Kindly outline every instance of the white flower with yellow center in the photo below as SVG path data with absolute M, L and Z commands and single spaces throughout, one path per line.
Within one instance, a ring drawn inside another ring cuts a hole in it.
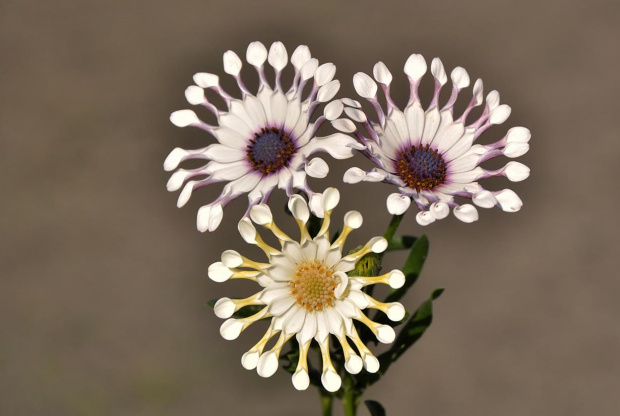
M 319 344 L 322 358 L 322 383 L 326 390 L 333 392 L 341 387 L 341 379 L 331 360 L 330 345 L 330 334 L 335 336 L 342 348 L 346 371 L 355 375 L 364 368 L 371 373 L 379 370 L 379 361 L 361 340 L 353 324 L 354 320 L 361 322 L 371 330 L 380 342 L 391 343 L 396 336 L 392 327 L 373 322 L 362 311 L 367 308 L 382 310 L 393 321 L 401 321 L 406 311 L 400 303 L 381 303 L 364 292 L 363 287 L 382 283 L 398 289 L 406 280 L 401 271 L 395 270 L 380 276 L 364 277 L 347 275 L 361 258 L 370 252 L 379 253 L 387 249 L 387 241 L 382 237 L 373 238 L 357 252 L 343 256 L 343 247 L 348 234 L 362 225 L 362 215 L 355 210 L 345 214 L 343 231 L 331 244 L 329 237 L 330 216 L 339 201 L 339 191 L 334 188 L 327 188 L 322 196 L 324 219 L 318 235 L 311 239 L 306 226 L 310 213 L 307 203 L 300 195 L 290 197 L 288 205 L 300 229 L 301 239 L 297 243 L 276 226 L 268 205 L 255 205 L 250 212 L 250 219 L 244 217 L 239 224 L 239 231 L 245 241 L 261 248 L 269 259 L 267 263 L 255 262 L 230 249 L 222 254 L 221 261 L 209 266 L 209 277 L 218 282 L 234 279 L 246 279 L 254 281 L 262 287 L 261 291 L 245 299 L 221 298 L 215 305 L 215 314 L 221 318 L 228 318 L 220 328 L 221 335 L 228 340 L 236 339 L 242 331 L 255 322 L 268 318 L 270 322 L 267 331 L 261 340 L 242 356 L 242 365 L 247 369 L 256 369 L 260 376 L 269 377 L 275 373 L 279 365 L 279 356 L 284 345 L 295 335 L 299 348 L 299 360 L 292 381 L 296 389 L 305 390 L 310 384 L 307 358 L 310 345 L 313 339 Z M 280 250 L 265 244 L 251 221 L 270 230 L 280 242 Z M 248 305 L 265 305 L 256 315 L 241 319 L 231 318 L 236 311 Z M 265 352 L 266 344 L 277 335 L 277 341 L 272 348 Z
M 342 105 L 326 105 L 323 114 L 311 122 L 311 117 L 318 106 L 331 100 L 339 90 L 339 81 L 333 79 L 337 68 L 330 62 L 319 66 L 317 59 L 311 57 L 308 47 L 304 45 L 297 47 L 290 60 L 294 70 L 292 85 L 286 90 L 282 84 L 282 74 L 288 62 L 287 51 L 281 42 L 274 42 L 268 51 L 261 42 L 252 42 L 247 49 L 246 60 L 256 69 L 259 79 L 258 92 L 254 95 L 241 79 L 242 60 L 232 51 L 227 51 L 223 57 L 224 71 L 236 79 L 242 99 L 234 98 L 220 86 L 219 76 L 208 73 L 198 73 L 193 77 L 196 85 L 186 88 L 186 98 L 190 104 L 203 107 L 215 116 L 218 125 L 210 125 L 200 119 L 194 111 L 187 109 L 174 112 L 169 116 L 172 123 L 180 127 L 192 126 L 200 128 L 211 134 L 218 142 L 204 148 L 191 150 L 175 148 L 163 163 L 166 171 L 176 170 L 181 162 L 192 159 L 209 161 L 203 167 L 189 169 L 178 169 L 166 184 L 169 191 L 175 191 L 183 187 L 177 202 L 178 207 L 185 205 L 195 190 L 214 183 L 227 182 L 218 198 L 198 211 L 197 226 L 200 231 L 213 231 L 220 225 L 226 204 L 244 193 L 248 194 L 249 206 L 266 202 L 274 188 L 284 189 L 290 197 L 296 188 L 309 195 L 311 208 L 320 216 L 320 194 L 313 193 L 306 182 L 306 175 L 317 178 L 324 178 L 330 169 L 322 158 L 308 158 L 316 152 L 326 152 L 338 160 L 353 156 L 352 150 L 364 148 L 352 138 L 339 133 L 323 137 L 315 137 L 316 132 L 327 119 L 332 120 L 340 116 Z M 219 95 L 225 104 L 226 110 L 218 109 L 205 95 L 205 88 Z M 268 80 L 265 71 L 265 62 L 272 66 L 276 77 L 272 84 Z
M 377 116 L 376 122 L 369 120 L 357 101 L 346 99 L 341 101 L 348 106 L 344 111 L 351 119 L 337 119 L 332 124 L 341 131 L 354 134 L 367 148 L 362 152 L 378 166 L 367 172 L 355 167 L 345 172 L 344 181 L 350 183 L 383 181 L 397 186 L 398 190 L 387 198 L 387 210 L 394 215 L 401 215 L 409 208 L 412 198 L 420 211 L 416 217 L 418 224 L 425 225 L 446 217 L 452 208 L 455 216 L 463 222 L 472 222 L 478 220 L 478 212 L 472 204 L 460 204 L 455 197 L 472 199 L 474 204 L 483 208 L 499 207 L 508 212 L 518 211 L 523 203 L 513 190 L 488 191 L 477 182 L 481 179 L 496 176 L 504 176 L 514 182 L 526 179 L 529 175 L 529 168 L 513 160 L 500 169 L 484 169 L 479 164 L 499 156 L 515 158 L 527 152 L 529 148 L 530 131 L 523 127 L 513 127 L 499 142 L 483 145 L 473 143 L 482 133 L 492 126 L 503 123 L 510 115 L 511 107 L 499 103 L 499 92 L 491 91 L 487 96 L 483 111 L 477 119 L 470 121 L 468 117 L 473 109 L 483 103 L 483 82 L 478 78 L 473 87 L 473 97 L 460 117 L 454 117 L 454 106 L 461 90 L 469 86 L 470 80 L 465 68 L 457 67 L 451 72 L 452 90 L 450 97 L 444 105 L 440 105 L 440 93 L 448 78 L 439 58 L 432 59 L 431 70 L 435 85 L 434 94 L 428 107 L 424 109 L 417 90 L 428 66 L 421 55 L 414 54 L 409 57 L 404 68 L 410 83 L 410 96 L 406 107 L 401 111 L 390 96 L 391 73 L 381 61 L 376 64 L 373 71 L 374 79 L 362 72 L 355 74 L 353 81 L 357 93 L 369 101 Z M 386 112 L 377 98 L 378 82 L 386 100 Z M 364 126 L 358 130 L 353 121 Z

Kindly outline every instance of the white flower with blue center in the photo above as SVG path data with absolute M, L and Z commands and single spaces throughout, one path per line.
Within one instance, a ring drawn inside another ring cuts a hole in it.
M 362 215 L 356 211 L 349 211 L 344 218 L 344 228 L 332 243 L 329 236 L 330 216 L 339 201 L 339 191 L 334 188 L 327 188 L 322 197 L 324 219 L 317 236 L 311 237 L 306 227 L 310 214 L 307 203 L 299 194 L 290 197 L 288 205 L 300 229 L 300 242 L 294 241 L 275 224 L 269 207 L 263 204 L 252 206 L 249 219 L 244 217 L 239 224 L 239 232 L 246 242 L 256 245 L 263 250 L 268 259 L 267 264 L 253 261 L 232 250 L 224 251 L 220 261 L 209 266 L 209 278 L 220 283 L 232 279 L 247 279 L 259 284 L 263 289 L 246 299 L 220 298 L 214 306 L 216 316 L 226 319 L 219 331 L 226 340 L 236 339 L 247 327 L 261 320 L 269 320 L 268 328 L 261 340 L 242 356 L 242 366 L 248 370 L 256 369 L 261 377 L 271 377 L 279 366 L 279 358 L 282 348 L 294 336 L 299 346 L 299 360 L 292 378 L 293 385 L 299 390 L 307 389 L 310 382 L 307 358 L 311 343 L 314 339 L 320 348 L 322 360 L 322 386 L 331 393 L 341 388 L 341 379 L 331 360 L 330 335 L 337 339 L 342 349 L 345 370 L 355 375 L 364 368 L 373 373 L 379 370 L 379 362 L 361 339 L 353 323 L 354 320 L 366 325 L 381 343 L 392 343 L 396 337 L 392 327 L 374 322 L 362 310 L 369 308 L 381 310 L 393 321 L 401 321 L 405 315 L 405 309 L 399 302 L 381 303 L 363 291 L 364 287 L 377 284 L 386 284 L 395 289 L 404 286 L 405 275 L 397 269 L 379 276 L 347 276 L 366 253 L 382 253 L 387 247 L 387 241 L 382 237 L 374 237 L 359 250 L 343 256 L 343 248 L 349 232 L 362 226 Z M 265 243 L 251 221 L 271 231 L 279 241 L 281 248 L 277 249 Z M 234 313 L 249 305 L 263 306 L 258 313 L 246 318 L 232 318 Z M 267 351 L 266 346 L 274 336 L 277 342 Z
M 370 120 L 357 101 L 349 99 L 341 100 L 347 107 L 344 111 L 350 119 L 342 118 L 331 122 L 337 129 L 355 136 L 366 148 L 362 153 L 377 166 L 368 172 L 356 167 L 347 170 L 344 177 L 345 183 L 372 182 L 385 182 L 396 186 L 399 190 L 387 197 L 387 210 L 397 216 L 405 212 L 413 200 L 420 211 L 415 218 L 422 226 L 446 217 L 452 208 L 455 216 L 463 222 L 472 222 L 478 219 L 477 209 L 472 204 L 461 204 L 456 198 L 470 198 L 477 207 L 488 208 L 496 206 L 507 212 L 517 212 L 523 204 L 520 198 L 510 189 L 488 191 L 477 181 L 494 176 L 504 176 L 515 183 L 529 177 L 529 168 L 519 162 L 511 161 L 500 169 L 485 169 L 479 165 L 486 161 L 499 156 L 515 158 L 525 154 L 529 148 L 530 131 L 523 127 L 513 127 L 500 141 L 485 145 L 473 143 L 482 133 L 492 126 L 503 123 L 510 116 L 511 108 L 499 102 L 499 92 L 491 91 L 483 101 L 483 82 L 478 78 L 473 87 L 473 96 L 463 113 L 458 117 L 454 115 L 454 106 L 461 90 L 469 86 L 471 80 L 465 69 L 458 67 L 451 72 L 452 90 L 449 100 L 441 107 L 439 96 L 442 88 L 448 81 L 442 62 L 436 57 L 430 65 L 436 87 L 430 103 L 425 110 L 418 94 L 419 84 L 427 70 L 427 63 L 421 55 L 413 54 L 407 60 L 404 69 L 410 83 L 410 97 L 404 110 L 400 110 L 390 95 L 391 73 L 381 61 L 376 64 L 373 71 L 374 79 L 362 72 L 354 74 L 353 83 L 358 94 L 368 100 L 376 113 L 376 120 Z M 470 111 L 484 103 L 484 108 L 478 119 L 470 120 Z M 378 82 L 385 97 L 385 112 L 377 97 Z M 358 128 L 355 121 L 364 128 Z
M 246 60 L 258 72 L 259 84 L 257 93 L 253 94 L 241 78 L 242 61 L 234 51 L 227 51 L 223 57 L 224 71 L 235 78 L 242 98 L 236 98 L 221 88 L 218 75 L 197 72 L 194 77 L 196 85 L 186 88 L 186 98 L 190 104 L 203 107 L 215 116 L 218 125 L 211 125 L 201 120 L 194 111 L 187 109 L 174 112 L 169 119 L 178 127 L 194 126 L 210 133 L 217 142 L 201 149 L 190 150 L 175 148 L 164 161 L 164 170 L 171 171 L 177 169 L 168 182 L 167 187 L 170 192 L 182 189 L 177 204 L 180 208 L 185 205 L 195 190 L 214 183 L 226 182 L 222 192 L 212 203 L 199 208 L 196 227 L 201 231 L 214 231 L 219 225 L 223 216 L 223 208 L 232 200 L 243 194 L 248 194 L 249 202 L 248 211 L 254 205 L 266 202 L 274 188 L 284 189 L 290 197 L 298 189 L 309 195 L 311 211 L 321 217 L 321 195 L 312 191 L 308 186 L 306 175 L 317 178 L 324 178 L 329 170 L 327 163 L 319 157 L 308 158 L 318 152 L 325 152 L 337 159 L 351 158 L 354 149 L 363 149 L 362 145 L 340 132 L 324 137 L 315 137 L 317 131 L 325 121 L 338 118 L 343 109 L 339 100 L 326 105 L 322 115 L 311 121 L 312 115 L 320 104 L 330 102 L 339 90 L 339 81 L 333 79 L 337 68 L 331 63 L 321 65 L 311 55 L 307 46 L 301 45 L 293 52 L 290 61 L 295 71 L 291 87 L 286 90 L 282 84 L 282 74 L 288 62 L 288 54 L 282 42 L 274 42 L 268 51 L 261 42 L 253 42 L 247 47 Z M 226 105 L 225 111 L 220 109 L 206 98 L 205 88 L 219 95 Z M 180 163 L 191 159 L 209 161 L 202 167 L 190 169 L 178 168 Z M 266 61 L 273 69 L 276 77 L 271 84 L 264 69 Z

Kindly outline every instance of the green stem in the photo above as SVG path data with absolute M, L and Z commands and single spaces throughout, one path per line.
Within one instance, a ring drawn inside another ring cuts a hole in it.
M 399 226 L 401 222 L 404 215 L 405 214 L 400 214 L 402 215 L 393 215 L 393 216 L 384 234 L 384 238 L 389 242 L 391 241 L 395 234 L 397 229 Z M 381 254 L 381 258 L 382 257 L 385 252 Z
M 346 390 L 342 399 L 344 407 L 344 412 L 345 416 L 355 416 L 356 414 L 357 407 L 359 403 L 360 397 L 355 393 L 357 392 L 353 389 Z
M 320 395 L 321 393 L 322 415 L 325 416 L 332 416 L 332 411 L 333 397 L 331 394 L 324 392 L 321 389 Z

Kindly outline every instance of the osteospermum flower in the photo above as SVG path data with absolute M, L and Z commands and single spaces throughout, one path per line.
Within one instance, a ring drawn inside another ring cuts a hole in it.
M 523 155 L 529 148 L 530 131 L 523 127 L 514 127 L 499 141 L 486 145 L 474 144 L 475 140 L 492 125 L 501 124 L 509 117 L 512 108 L 499 102 L 499 93 L 493 90 L 487 95 L 483 112 L 476 120 L 469 122 L 468 116 L 472 110 L 483 103 L 483 83 L 479 78 L 473 86 L 473 97 L 462 114 L 458 117 L 454 115 L 454 105 L 461 90 L 469 86 L 470 80 L 465 68 L 457 67 L 451 72 L 452 90 L 450 98 L 442 107 L 439 101 L 440 91 L 448 81 L 442 62 L 436 57 L 430 65 L 435 84 L 434 94 L 428 107 L 424 109 L 417 90 L 428 67 L 422 55 L 412 54 L 403 68 L 410 82 L 410 97 L 404 110 L 400 110 L 390 96 L 391 73 L 381 61 L 376 64 L 373 71 L 374 78 L 380 85 L 386 100 L 386 112 L 377 99 L 378 84 L 369 76 L 363 73 L 355 74 L 353 81 L 357 93 L 369 101 L 376 112 L 377 120 L 372 122 L 362 110 L 359 102 L 348 99 L 341 101 L 348 106 L 344 111 L 351 119 L 337 119 L 332 124 L 339 130 L 354 134 L 367 148 L 363 153 L 378 166 L 370 171 L 352 168 L 345 173 L 344 181 L 348 183 L 383 181 L 398 186 L 398 191 L 387 197 L 387 209 L 392 214 L 400 215 L 409 208 L 412 198 L 420 211 L 416 217 L 418 224 L 425 225 L 448 216 L 451 207 L 458 220 L 472 222 L 478 220 L 478 212 L 472 204 L 459 204 L 454 197 L 470 198 L 476 206 L 487 208 L 498 206 L 509 213 L 521 209 L 522 201 L 512 190 L 490 191 L 482 187 L 477 181 L 494 176 L 504 176 L 514 182 L 526 179 L 529 175 L 529 168 L 513 160 L 498 170 L 483 169 L 480 164 L 492 158 L 503 155 L 512 158 Z M 364 129 L 358 129 L 352 120 L 361 124 Z
M 261 248 L 269 259 L 267 263 L 252 261 L 232 250 L 224 251 L 220 261 L 209 266 L 209 277 L 218 282 L 234 279 L 247 279 L 258 283 L 263 289 L 246 299 L 221 298 L 215 305 L 215 314 L 221 318 L 228 318 L 220 328 L 221 335 L 228 340 L 236 339 L 249 325 L 264 319 L 269 319 L 269 327 L 261 340 L 242 356 L 242 365 L 247 369 L 256 369 L 260 376 L 269 377 L 277 371 L 279 355 L 286 342 L 294 336 L 299 346 L 299 360 L 292 381 L 296 389 L 303 390 L 310 386 L 307 357 L 311 341 L 315 339 L 321 349 L 322 365 L 322 383 L 326 390 L 334 392 L 340 388 L 341 380 L 332 362 L 330 352 L 330 334 L 335 336 L 342 348 L 346 371 L 356 375 L 364 366 L 368 372 L 377 372 L 380 363 L 361 340 L 352 321 L 357 320 L 370 328 L 380 342 L 391 343 L 395 336 L 392 327 L 373 322 L 362 311 L 368 307 L 384 311 L 392 321 L 403 320 L 406 311 L 400 303 L 381 303 L 362 291 L 365 286 L 381 283 L 397 288 L 404 284 L 405 278 L 402 272 L 395 270 L 380 276 L 363 277 L 347 275 L 365 254 L 384 252 L 388 242 L 382 237 L 374 237 L 362 248 L 354 253 L 343 256 L 343 247 L 348 234 L 362 225 L 362 215 L 355 210 L 345 214 L 343 231 L 331 244 L 328 231 L 332 211 L 339 201 L 339 191 L 329 187 L 323 194 L 324 221 L 317 235 L 311 238 L 306 227 L 309 216 L 308 205 L 300 195 L 290 197 L 288 205 L 301 230 L 301 238 L 298 243 L 281 231 L 273 221 L 272 213 L 266 205 L 255 205 L 250 212 L 251 221 L 272 231 L 281 246 L 280 250 L 265 244 L 250 220 L 244 217 L 239 224 L 239 231 L 245 241 Z M 255 315 L 243 319 L 229 318 L 238 310 L 249 305 L 265 306 Z M 274 337 L 278 338 L 271 350 L 265 351 L 265 346 Z M 357 348 L 351 347 L 348 340 Z
M 290 197 L 296 188 L 310 195 L 311 206 L 320 212 L 320 195 L 312 192 L 307 183 L 306 176 L 321 178 L 328 174 L 328 166 L 322 158 L 307 159 L 315 153 L 323 151 L 338 159 L 351 157 L 353 148 L 362 148 L 355 140 L 340 133 L 324 137 L 315 137 L 316 132 L 326 119 L 324 115 L 311 122 L 311 117 L 318 106 L 331 100 L 339 89 L 339 81 L 333 79 L 336 69 L 330 62 L 319 66 L 317 59 L 311 57 L 308 47 L 303 45 L 296 48 L 291 57 L 295 75 L 291 87 L 285 90 L 280 79 L 288 61 L 287 51 L 281 42 L 274 42 L 268 51 L 261 42 L 252 42 L 247 49 L 246 60 L 258 71 L 259 85 L 256 95 L 251 92 L 240 77 L 242 61 L 233 51 L 227 51 L 223 57 L 224 71 L 236 79 L 242 99 L 231 96 L 220 86 L 218 76 L 210 73 L 198 73 L 193 76 L 196 85 L 186 88 L 186 98 L 190 104 L 203 106 L 217 117 L 217 125 L 210 125 L 200 120 L 193 110 L 182 110 L 171 113 L 170 120 L 178 127 L 192 126 L 200 128 L 211 134 L 218 142 L 204 148 L 192 150 L 175 148 L 165 160 L 164 167 L 167 172 L 176 169 L 181 162 L 191 159 L 210 161 L 203 166 L 193 169 L 178 169 L 166 184 L 169 191 L 176 191 L 185 184 L 176 204 L 181 207 L 187 202 L 194 190 L 218 182 L 227 182 L 218 198 L 198 210 L 197 226 L 200 231 L 212 231 L 220 225 L 225 204 L 247 192 L 250 206 L 266 202 L 273 189 L 277 187 L 285 190 Z M 207 100 L 203 89 L 209 89 L 218 94 L 227 105 L 223 112 Z M 273 67 L 276 80 L 270 84 L 265 73 L 265 61 Z M 327 105 L 324 112 L 332 118 L 339 117 L 333 111 L 341 108 Z M 304 98 L 303 89 L 311 81 L 312 85 Z

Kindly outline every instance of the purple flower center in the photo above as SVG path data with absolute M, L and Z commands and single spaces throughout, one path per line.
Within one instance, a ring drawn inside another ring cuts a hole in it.
M 424 146 L 420 144 L 398 152 L 395 165 L 399 176 L 410 188 L 416 189 L 416 191 L 427 190 L 431 190 L 441 185 L 445 182 L 447 166 L 441 155 L 435 150 L 431 148 L 428 144 Z
M 282 130 L 274 127 L 269 128 L 264 128 L 251 139 L 247 147 L 247 159 L 250 163 L 253 169 L 264 174 L 268 174 L 276 172 L 283 167 L 288 166 L 292 157 L 297 150 L 289 134 Z

